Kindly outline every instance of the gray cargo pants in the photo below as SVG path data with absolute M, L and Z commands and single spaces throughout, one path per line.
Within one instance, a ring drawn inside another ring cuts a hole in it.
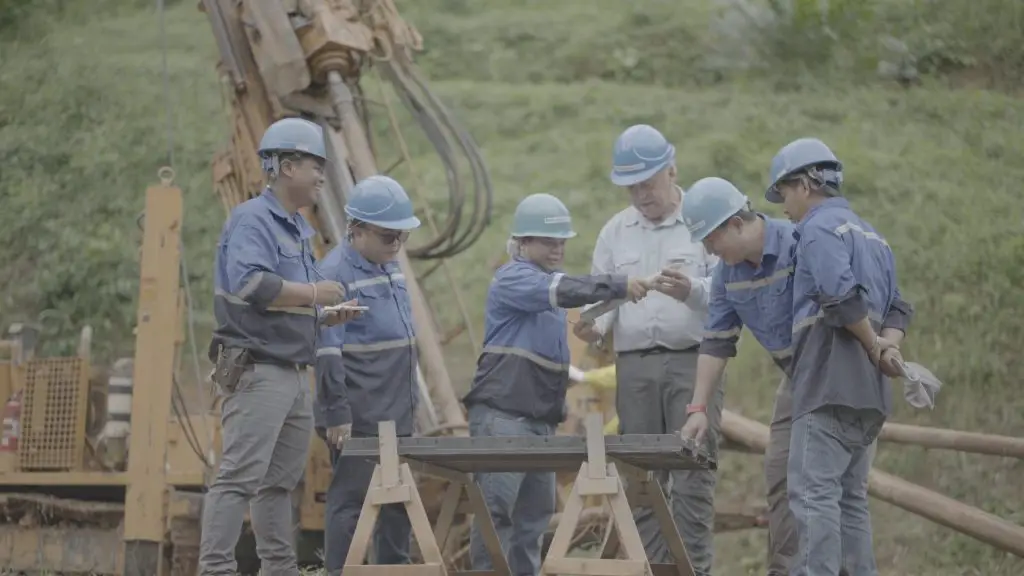
M 764 462 L 764 469 L 769 517 L 768 576 L 788 576 L 791 563 L 798 550 L 799 542 L 795 520 L 789 508 L 787 489 L 787 470 L 790 447 L 792 399 L 791 388 L 788 380 L 784 377 L 777 390 L 770 430 L 770 435 Z
M 542 540 L 556 507 L 556 475 L 552 472 L 531 472 L 525 473 L 509 472 L 505 473 L 481 473 L 475 475 L 496 530 L 504 555 L 508 560 L 512 576 L 534 576 L 540 572 Z M 481 405 L 475 405 L 469 408 L 469 424 L 471 436 L 549 436 L 554 434 L 555 427 L 546 423 L 512 415 Z M 493 570 L 493 565 L 475 521 L 472 528 L 470 550 L 473 571 Z
M 246 503 L 250 506 L 251 521 L 263 573 L 286 576 L 299 576 L 294 547 L 295 529 L 292 517 L 292 493 L 304 474 L 313 426 L 310 386 L 305 370 L 268 364 L 253 364 L 241 377 L 236 391 L 225 397 L 222 406 L 222 426 L 223 448 L 218 475 L 205 496 L 203 512 L 199 563 L 201 576 L 236 575 L 235 549 L 241 532 Z
M 671 351 L 649 353 L 633 352 L 619 353 L 616 362 L 617 389 L 616 402 L 621 434 L 674 434 L 680 430 L 687 419 L 686 406 L 691 402 L 695 383 L 697 350 L 679 352 Z M 713 558 L 714 492 L 717 479 L 714 472 L 706 470 L 661 472 L 656 475 L 663 490 L 668 492 L 675 522 L 683 540 L 697 576 L 710 576 Z M 634 517 L 649 559 L 653 563 L 672 563 L 672 555 L 660 534 L 660 527 L 650 507 L 634 507 Z M 712 454 L 717 454 L 722 406 L 724 394 L 723 386 L 719 385 L 708 411 L 710 427 L 706 443 Z M 671 486 L 666 486 L 671 477 Z
M 325 566 L 328 576 L 339 576 L 347 559 L 356 527 L 377 461 L 341 455 L 341 451 L 329 446 L 333 469 L 331 482 L 326 496 L 325 517 Z M 381 507 L 374 532 L 370 563 L 380 565 L 410 564 L 411 526 L 404 504 L 389 504 Z M 376 436 L 353 432 L 353 437 L 372 437 Z
M 799 550 L 792 564 L 790 573 L 794 576 L 830 576 L 839 573 L 842 567 L 852 576 L 878 576 L 872 544 L 872 532 L 867 494 L 868 476 L 874 454 L 874 444 L 885 420 L 884 414 L 874 410 L 858 410 L 842 406 L 825 406 L 795 419 L 793 423 L 788 471 L 788 490 L 791 508 L 799 533 Z

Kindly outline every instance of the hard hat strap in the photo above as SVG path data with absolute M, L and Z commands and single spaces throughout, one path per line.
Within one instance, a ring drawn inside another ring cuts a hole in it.
M 264 173 L 272 177 L 276 176 L 280 170 L 280 164 L 278 155 L 275 153 L 274 153 L 261 157 L 261 163 Z

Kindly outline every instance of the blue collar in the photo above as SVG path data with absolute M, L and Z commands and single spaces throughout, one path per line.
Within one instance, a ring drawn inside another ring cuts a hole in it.
M 535 269 L 544 273 L 551 273 L 560 272 L 561 269 L 550 271 L 547 270 L 538 264 L 527 258 L 520 256 L 516 256 L 512 259 L 517 262 L 523 263 L 530 266 Z
M 382 271 L 387 271 L 386 265 L 379 265 L 372 262 L 367 259 L 346 240 L 342 245 L 346 259 L 354 266 L 368 272 L 379 273 Z
M 271 214 L 276 218 L 287 225 L 291 226 L 297 232 L 301 240 L 306 240 L 313 237 L 316 233 L 314 229 L 308 224 L 303 216 L 298 211 L 293 215 L 288 213 L 284 208 L 272 190 L 267 186 L 258 198 L 265 203 Z
M 811 218 L 817 213 L 824 210 L 836 208 L 845 209 L 851 209 L 847 199 L 839 197 L 832 197 L 824 200 L 811 208 L 797 224 L 793 232 L 794 238 L 799 239 L 804 227 Z

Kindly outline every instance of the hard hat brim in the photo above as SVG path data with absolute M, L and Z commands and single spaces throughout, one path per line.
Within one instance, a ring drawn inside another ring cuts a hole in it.
M 739 208 L 734 212 L 728 214 L 723 217 L 715 219 L 708 225 L 706 225 L 701 228 L 701 232 L 697 233 L 691 232 L 690 234 L 692 242 L 701 242 L 709 236 L 713 232 L 738 213 L 743 208 Z
M 710 233 L 715 228 L 711 228 L 704 232 L 698 234 L 696 233 L 691 233 L 691 242 L 702 242 Z
M 641 183 L 651 178 L 668 165 L 667 161 L 641 172 L 625 174 L 618 172 L 613 169 L 610 173 L 610 180 L 615 186 L 626 187 Z
M 319 153 L 309 151 L 296 148 L 290 148 L 274 147 L 276 148 L 259 149 L 258 154 L 262 157 L 271 155 L 275 153 L 295 153 L 316 158 L 328 163 L 332 163 L 326 156 Z
M 773 185 L 767 189 L 765 193 L 765 199 L 769 202 L 775 204 L 779 204 L 783 203 L 783 197 L 779 194 L 775 185 Z
M 409 231 L 420 227 L 421 221 L 415 216 L 414 216 L 397 221 L 384 221 L 370 220 L 359 218 L 360 221 L 385 229 L 403 231 Z
M 577 236 L 576 232 L 573 231 L 569 232 L 556 233 L 550 232 L 537 232 L 533 233 L 529 232 L 523 233 L 516 233 L 510 234 L 512 238 L 540 237 L 544 238 L 567 239 L 573 238 Z

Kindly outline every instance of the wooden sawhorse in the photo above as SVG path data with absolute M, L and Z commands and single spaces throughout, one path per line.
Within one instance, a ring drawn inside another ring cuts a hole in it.
M 623 576 L 658 576 L 665 574 L 692 576 L 693 571 L 663 494 L 651 478 L 650 471 L 717 467 L 715 461 L 675 435 L 647 435 L 603 436 L 603 416 L 591 413 L 586 420 L 586 438 L 574 436 L 396 438 L 393 422 L 381 422 L 379 438 L 350 439 L 345 445 L 343 455 L 378 459 L 345 564 L 345 576 L 419 576 L 451 574 L 445 564 L 440 551 L 449 534 L 464 491 L 468 496 L 470 508 L 482 532 L 495 569 L 491 571 L 464 572 L 460 574 L 510 576 L 510 572 L 480 490 L 471 475 L 484 472 L 552 472 L 575 470 L 577 475 L 541 569 L 542 575 Z M 401 566 L 362 566 L 381 505 L 404 503 L 425 564 Z M 599 497 L 607 506 L 626 559 L 568 557 L 569 547 L 583 511 L 585 497 Z M 631 475 L 628 493 L 646 497 L 662 524 L 663 536 L 677 561 L 671 565 L 651 565 L 647 560 L 619 472 Z M 432 530 L 413 477 L 413 470 L 450 480 L 436 524 Z

